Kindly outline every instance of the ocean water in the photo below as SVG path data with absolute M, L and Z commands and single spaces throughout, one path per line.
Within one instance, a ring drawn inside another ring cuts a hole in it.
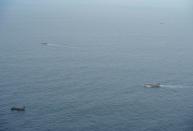
M 193 131 L 193 39 L 193 4 L 192 0 L 0 0 L 0 131 Z M 144 88 L 143 83 L 152 83 L 161 82 L 161 88 Z M 26 112 L 13 112 L 9 109 L 14 106 L 22 106 L 26 106 Z M 48 43 L 46 46 L 40 43 Z

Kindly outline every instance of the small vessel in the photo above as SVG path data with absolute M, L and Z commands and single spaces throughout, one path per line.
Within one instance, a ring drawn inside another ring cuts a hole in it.
M 25 111 L 25 106 L 21 107 L 13 107 L 12 106 L 11 111 Z
M 42 45 L 48 45 L 48 43 L 39 43 Z
M 154 84 L 144 84 L 144 87 L 151 88 L 159 88 L 160 87 L 160 83 L 156 83 Z

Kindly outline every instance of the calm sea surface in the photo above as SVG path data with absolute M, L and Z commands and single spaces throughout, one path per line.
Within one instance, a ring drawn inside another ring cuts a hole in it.
M 193 131 L 193 4 L 192 0 L 0 0 L 0 131 Z M 144 88 L 142 84 L 150 82 L 161 82 L 161 88 L 156 89 Z M 26 112 L 10 112 L 11 106 L 22 106 L 26 106 Z M 45 42 L 49 44 L 39 44 Z

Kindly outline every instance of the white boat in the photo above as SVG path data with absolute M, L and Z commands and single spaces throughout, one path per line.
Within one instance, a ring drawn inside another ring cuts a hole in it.
M 151 88 L 159 88 L 160 87 L 160 83 L 156 83 L 154 84 L 144 84 L 144 87 Z

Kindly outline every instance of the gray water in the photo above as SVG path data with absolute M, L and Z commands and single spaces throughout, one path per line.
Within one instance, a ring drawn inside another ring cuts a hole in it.
M 193 4 L 192 0 L 0 0 L 0 131 L 193 131 L 193 42 Z M 156 89 L 144 88 L 142 84 L 150 82 L 161 82 L 161 88 Z M 22 106 L 26 106 L 26 112 L 13 112 L 9 110 L 13 106 Z M 47 42 L 47 45 L 39 44 Z

